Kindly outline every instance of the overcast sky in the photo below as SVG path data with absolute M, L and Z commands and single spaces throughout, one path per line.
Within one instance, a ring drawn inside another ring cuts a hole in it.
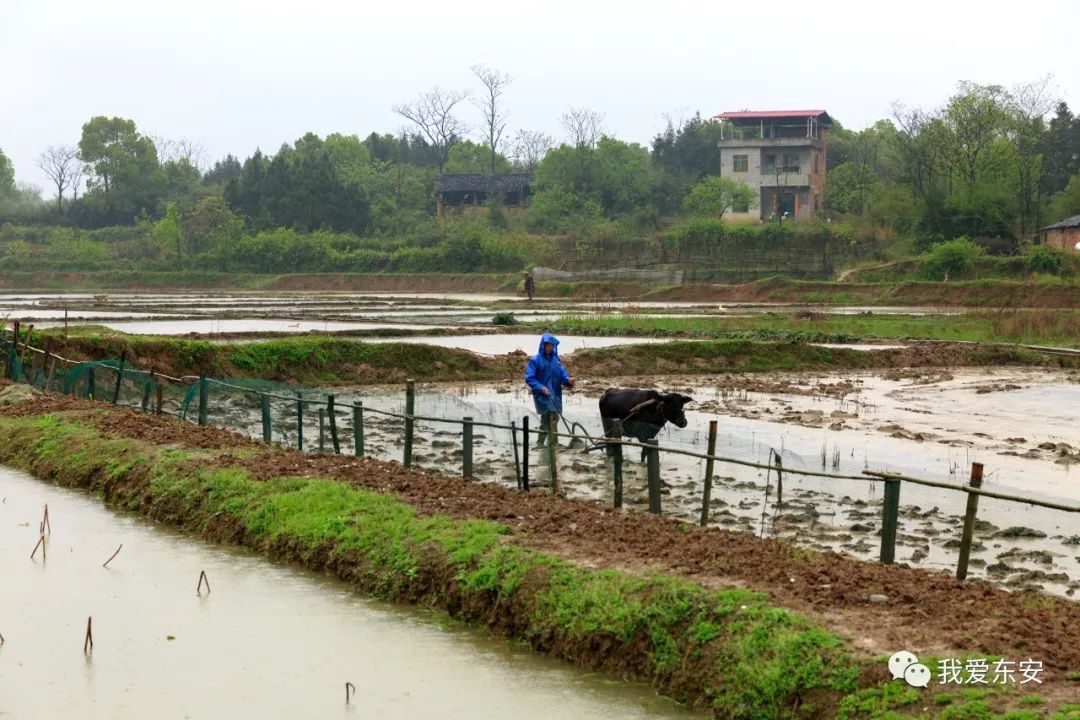
M 437 84 L 448 88 L 477 89 L 469 68 L 478 62 L 509 73 L 514 80 L 505 98 L 510 130 L 535 129 L 563 137 L 558 117 L 572 105 L 602 112 L 609 134 L 646 145 L 665 126 L 665 116 L 712 115 L 726 110 L 823 108 L 847 127 L 857 129 L 889 115 L 892 102 L 929 108 L 942 104 L 961 80 L 1010 86 L 1052 73 L 1057 93 L 1075 108 L 1080 104 L 1080 63 L 1076 55 L 1080 5 L 1068 0 L 879 3 L 869 2 L 634 0 L 407 2 L 228 0 L 0 0 L 0 148 L 13 160 L 17 180 L 36 184 L 53 193 L 34 160 L 48 144 L 77 144 L 83 123 L 96 114 L 132 118 L 143 133 L 200 141 L 212 161 L 230 152 L 243 159 L 258 147 L 271 152 L 304 134 L 397 132 L 406 125 L 391 109 Z M 464 105 L 462 117 L 477 127 L 480 113 Z

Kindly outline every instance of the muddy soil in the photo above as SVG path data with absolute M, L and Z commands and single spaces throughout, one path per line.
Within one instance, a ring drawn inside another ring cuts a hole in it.
M 949 656 L 970 653 L 1040 660 L 1045 664 L 1044 690 L 1049 693 L 1054 686 L 1069 691 L 1064 673 L 1080 669 L 1080 604 L 1035 593 L 1009 592 L 978 581 L 960 582 L 946 574 L 859 561 L 831 553 L 796 548 L 789 543 L 716 528 L 692 530 L 677 520 L 609 509 L 590 502 L 564 499 L 544 492 L 523 493 L 499 486 L 412 470 L 398 464 L 345 456 L 305 454 L 272 446 L 257 455 L 239 453 L 220 457 L 218 464 L 244 468 L 260 479 L 282 475 L 331 476 L 361 487 L 394 494 L 426 515 L 443 514 L 462 519 L 480 517 L 508 525 L 513 542 L 555 553 L 589 566 L 663 571 L 679 574 L 709 587 L 745 587 L 768 592 L 778 604 L 812 615 L 868 653 L 888 654 L 904 647 Z M 161 445 L 245 449 L 256 445 L 245 437 L 223 431 L 60 397 L 39 398 L 0 409 L 2 415 L 30 415 L 67 411 L 113 435 L 143 439 Z

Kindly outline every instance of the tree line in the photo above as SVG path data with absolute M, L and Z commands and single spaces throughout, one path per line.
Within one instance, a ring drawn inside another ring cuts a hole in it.
M 754 207 L 756 191 L 719 174 L 721 123 L 698 114 L 685 121 L 671 122 L 646 147 L 616 138 L 605 129 L 603 115 L 589 108 L 571 108 L 560 117 L 565 136 L 560 143 L 545 133 L 523 129 L 510 133 L 505 94 L 513 79 L 495 69 L 473 67 L 479 92 L 434 88 L 393 109 L 411 128 L 398 133 L 306 135 L 267 154 L 257 147 L 243 161 L 231 153 L 207 166 L 199 143 L 149 136 L 128 118 L 97 116 L 84 123 L 77 146 L 50 146 L 41 152 L 37 165 L 52 181 L 51 200 L 15 182 L 14 168 L 0 149 L 0 223 L 54 225 L 85 229 L 125 226 L 143 228 L 178 260 L 215 251 L 242 238 L 282 228 L 304 233 L 325 231 L 423 246 L 438 235 L 433 188 L 437 172 L 534 172 L 533 195 L 528 211 L 509 218 L 494 202 L 487 218 L 494 227 L 546 235 L 579 235 L 585 241 L 599 233 L 645 236 L 663 230 L 671 217 L 722 217 L 734 207 Z M 857 227 L 856 237 L 914 237 L 924 246 L 959 237 L 982 238 L 991 248 L 1012 249 L 1046 223 L 1080 212 L 1080 119 L 1052 92 L 1048 78 L 1012 88 L 963 82 L 941 107 L 930 110 L 894 105 L 892 116 L 856 132 L 835 123 L 828 138 L 826 214 Z M 464 120 L 470 102 L 479 121 L 473 128 Z

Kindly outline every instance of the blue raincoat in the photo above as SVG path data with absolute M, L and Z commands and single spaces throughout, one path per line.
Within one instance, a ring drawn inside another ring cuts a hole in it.
M 559 360 L 558 351 L 559 340 L 553 334 L 545 333 L 541 339 L 538 351 L 528 362 L 525 373 L 526 382 L 532 390 L 536 411 L 542 416 L 547 412 L 554 410 L 561 413 L 562 409 L 562 386 L 571 384 L 570 376 Z M 544 356 L 544 344 L 550 342 L 553 346 L 551 357 Z M 549 393 L 546 397 L 540 390 L 546 387 Z

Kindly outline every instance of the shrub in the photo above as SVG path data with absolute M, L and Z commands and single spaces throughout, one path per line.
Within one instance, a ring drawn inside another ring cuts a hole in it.
M 921 271 L 924 277 L 935 280 L 961 277 L 970 274 L 974 267 L 977 259 L 981 257 L 983 250 L 974 244 L 967 237 L 961 237 L 954 240 L 935 245 L 927 254 L 923 256 Z
M 1025 265 L 1028 272 L 1060 275 L 1065 268 L 1066 260 L 1063 253 L 1053 248 L 1043 245 L 1035 245 L 1026 256 Z

